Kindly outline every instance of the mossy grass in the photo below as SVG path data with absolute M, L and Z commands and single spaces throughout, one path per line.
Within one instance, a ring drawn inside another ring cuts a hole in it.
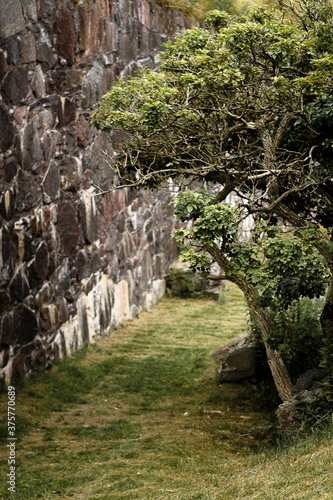
M 16 401 L 17 425 L 17 461 L 15 498 L 22 500 L 69 498 L 81 499 L 148 500 L 167 499 L 200 500 L 260 498 L 264 499 L 301 498 L 318 499 L 331 498 L 333 480 L 330 472 L 332 460 L 330 429 L 321 430 L 300 443 L 277 448 L 274 439 L 274 415 L 258 408 L 255 388 L 250 384 L 217 386 L 215 378 L 215 367 L 209 356 L 217 346 L 247 329 L 247 316 L 241 294 L 231 285 L 223 300 L 164 298 L 159 304 L 78 353 L 47 372 L 17 387 Z M 1 475 L 0 498 L 10 498 L 6 483 L 8 452 L 6 446 L 6 417 L 1 421 Z M 7 398 L 5 392 L 1 396 L 1 406 L 5 411 Z

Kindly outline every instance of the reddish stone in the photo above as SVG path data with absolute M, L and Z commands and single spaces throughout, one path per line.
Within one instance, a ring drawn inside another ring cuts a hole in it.
M 57 23 L 57 49 L 60 57 L 64 58 L 68 66 L 72 66 L 75 62 L 75 57 L 74 52 L 75 48 L 76 40 L 73 21 L 72 16 L 69 10 L 65 7 L 63 7 L 60 12 L 60 16 Z
M 111 4 L 110 0 L 96 0 L 96 3 L 103 17 L 110 17 L 110 4 Z
M 57 228 L 60 239 L 60 250 L 63 255 L 67 256 L 71 254 L 75 249 L 78 244 L 79 234 L 79 226 L 75 208 L 70 200 L 65 200 L 58 203 L 58 221 Z
M 90 142 L 91 134 L 91 130 L 83 114 L 80 114 L 78 118 L 76 125 L 77 139 L 78 145 L 84 148 L 88 146 Z
M 28 34 L 22 37 L 20 42 L 21 58 L 23 63 L 28 63 L 37 61 L 36 60 L 36 47 L 34 35 L 32 33 L 28 33 Z
M 16 123 L 22 124 L 27 114 L 27 107 L 25 106 L 21 107 L 16 108 L 13 115 L 15 120 L 18 122 Z
M 57 112 L 59 123 L 59 127 L 61 127 L 65 126 L 69 124 L 75 120 L 75 112 L 76 108 L 75 104 L 76 103 L 67 98 L 61 97 L 58 99 Z
M 92 6 L 88 5 L 79 6 L 78 12 L 79 16 L 79 34 L 80 32 L 79 44 L 80 50 L 84 53 L 83 56 L 85 57 L 100 51 L 104 38 L 104 26 L 103 19 L 100 15 L 98 10 Z

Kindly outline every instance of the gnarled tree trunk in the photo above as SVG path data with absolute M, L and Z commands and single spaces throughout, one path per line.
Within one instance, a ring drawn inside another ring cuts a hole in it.
M 267 343 L 267 336 L 274 330 L 274 325 L 270 313 L 267 308 L 262 307 L 259 302 L 259 294 L 256 288 L 246 281 L 244 277 L 240 275 L 233 275 L 225 278 L 237 285 L 242 291 L 248 306 L 257 315 L 262 334 L 262 339 L 264 343 L 266 351 L 268 363 L 271 371 L 276 388 L 282 401 L 287 400 L 290 396 L 293 385 L 289 373 L 281 356 L 276 350 L 269 347 Z M 226 269 L 228 264 L 228 260 L 222 256 L 217 246 L 211 246 L 205 245 L 205 249 L 209 252 L 222 269 Z

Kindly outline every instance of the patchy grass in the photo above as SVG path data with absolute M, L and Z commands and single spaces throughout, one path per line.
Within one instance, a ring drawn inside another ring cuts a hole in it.
M 273 418 L 271 414 L 260 412 L 255 404 L 255 390 L 250 384 L 217 386 L 215 382 L 215 368 L 208 356 L 214 349 L 247 328 L 247 318 L 241 295 L 232 285 L 223 301 L 165 298 L 155 307 L 120 327 L 109 337 L 105 337 L 47 372 L 18 388 L 16 399 L 17 423 L 17 484 L 15 498 L 23 500 L 69 498 L 79 499 L 148 500 L 168 499 L 199 500 L 262 498 L 267 499 L 317 499 L 332 498 L 333 481 L 329 473 L 333 457 L 330 434 L 320 433 L 294 447 L 275 449 L 272 430 Z M 1 475 L 0 498 L 9 498 L 6 482 L 8 452 L 6 448 L 6 424 L 4 418 L 0 429 L 3 440 L 1 448 Z M 1 408 L 6 410 L 6 394 L 1 394 Z

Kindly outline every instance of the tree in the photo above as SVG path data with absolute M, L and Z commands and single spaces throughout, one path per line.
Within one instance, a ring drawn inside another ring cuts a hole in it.
M 298 5 L 285 7 L 280 18 L 262 10 L 251 12 L 247 17 L 233 18 L 225 13 L 213 12 L 206 18 L 213 30 L 196 29 L 187 31 L 165 46 L 158 72 L 146 71 L 126 81 L 119 81 L 103 98 L 100 106 L 91 117 L 93 124 L 117 137 L 114 131 L 126 129 L 129 133 L 123 140 L 118 158 L 113 165 L 122 180 L 121 186 L 155 188 L 170 180 L 177 181 L 184 187 L 199 180 L 205 188 L 214 185 L 214 197 L 202 196 L 200 211 L 180 195 L 176 209 L 181 216 L 193 219 L 193 232 L 185 236 L 199 238 L 201 246 L 220 265 L 227 277 L 241 288 L 248 303 L 258 316 L 264 338 L 273 327 L 268 308 L 261 299 L 260 290 L 249 277 L 253 257 L 247 253 L 248 265 L 231 272 L 241 250 L 235 246 L 237 235 L 229 217 L 230 226 L 225 226 L 226 206 L 223 202 L 231 192 L 236 192 L 240 200 L 238 212 L 232 215 L 233 221 L 252 214 L 258 224 L 265 221 L 271 225 L 281 221 L 301 229 L 298 238 L 320 252 L 332 272 L 333 254 L 331 240 L 333 208 L 332 160 L 333 104 L 333 32 L 332 28 L 333 12 L 329 4 L 319 1 L 308 3 L 302 0 Z M 289 396 L 292 385 L 281 356 L 266 345 L 267 355 L 278 390 L 283 400 Z M 326 335 L 328 352 L 333 351 L 333 283 L 330 285 L 322 323 Z M 200 229 L 208 212 L 213 218 L 205 229 L 211 234 L 207 241 Z M 222 235 L 210 228 L 219 228 L 223 226 Z M 182 203 L 188 212 L 182 214 Z M 332 356 L 328 355 L 328 361 L 332 364 Z M 199 251 L 199 260 L 205 257 Z M 217 225 L 211 224 L 215 216 Z

